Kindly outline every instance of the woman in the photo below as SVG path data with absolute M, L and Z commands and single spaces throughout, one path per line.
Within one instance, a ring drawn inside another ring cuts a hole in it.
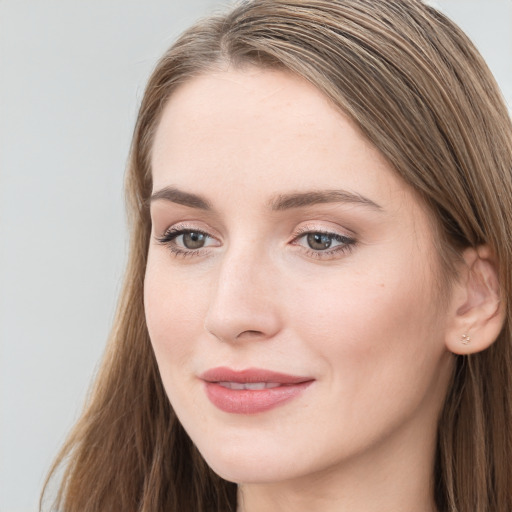
M 225 15 L 204 20 L 185 32 L 160 61 L 147 86 L 135 130 L 127 182 L 132 225 L 132 242 L 126 281 L 109 348 L 89 404 L 55 464 L 66 466 L 57 506 L 59 510 L 227 511 L 300 510 L 509 512 L 512 508 L 511 349 L 509 292 L 511 287 L 512 159 L 511 123 L 497 86 L 481 57 L 461 31 L 440 13 L 416 0 L 257 0 L 242 3 Z

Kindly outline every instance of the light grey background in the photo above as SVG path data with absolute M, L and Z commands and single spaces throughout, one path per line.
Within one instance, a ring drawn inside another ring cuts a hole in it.
M 125 260 L 126 240 L 122 192 L 122 180 L 134 119 L 146 78 L 159 56 L 179 32 L 199 16 L 226 2 L 209 0 L 0 0 L 0 512 L 34 512 L 44 476 L 57 450 L 79 412 L 108 335 Z M 440 0 L 429 2 L 443 9 L 465 28 L 489 62 L 511 107 L 512 103 L 512 0 Z

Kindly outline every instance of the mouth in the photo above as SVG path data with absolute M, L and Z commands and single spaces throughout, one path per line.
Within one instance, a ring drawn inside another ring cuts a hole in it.
M 278 387 L 283 385 L 279 383 L 261 382 L 248 383 L 232 382 L 218 382 L 217 384 L 228 389 L 236 390 L 240 390 L 244 389 L 256 391 L 257 390 L 270 389 Z
M 315 379 L 308 377 L 290 375 L 262 369 L 252 368 L 246 370 L 238 371 L 223 367 L 210 369 L 201 375 L 200 379 L 204 381 L 206 394 L 211 403 L 224 412 L 235 414 L 254 414 L 264 412 L 286 403 L 298 397 Z

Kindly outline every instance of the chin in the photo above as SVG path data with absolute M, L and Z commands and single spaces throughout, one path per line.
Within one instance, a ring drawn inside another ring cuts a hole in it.
M 267 464 L 263 467 L 257 467 L 250 461 L 239 461 L 233 464 L 227 464 L 222 461 L 207 461 L 209 467 L 219 476 L 227 481 L 239 484 L 263 484 L 287 480 L 299 475 L 293 475 L 281 470 L 275 470 Z
M 278 454 L 267 446 L 266 450 L 258 450 L 254 445 L 250 448 L 245 450 L 239 446 L 232 445 L 226 448 L 225 444 L 223 449 L 217 449 L 210 446 L 203 451 L 198 447 L 203 457 L 211 469 L 222 478 L 230 482 L 260 484 L 281 481 L 300 476 L 297 465 L 296 457 L 289 458 L 286 454 Z

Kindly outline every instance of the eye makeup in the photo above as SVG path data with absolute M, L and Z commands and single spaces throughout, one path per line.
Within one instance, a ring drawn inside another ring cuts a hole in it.
M 353 237 L 341 234 L 337 232 L 311 226 L 305 226 L 295 231 L 289 244 L 295 247 L 309 257 L 317 259 L 333 259 L 341 256 L 354 248 L 356 241 Z M 163 235 L 155 238 L 158 243 L 167 247 L 174 256 L 196 257 L 209 255 L 210 248 L 220 247 L 221 243 L 214 237 L 206 231 L 189 225 L 176 225 L 167 229 Z

